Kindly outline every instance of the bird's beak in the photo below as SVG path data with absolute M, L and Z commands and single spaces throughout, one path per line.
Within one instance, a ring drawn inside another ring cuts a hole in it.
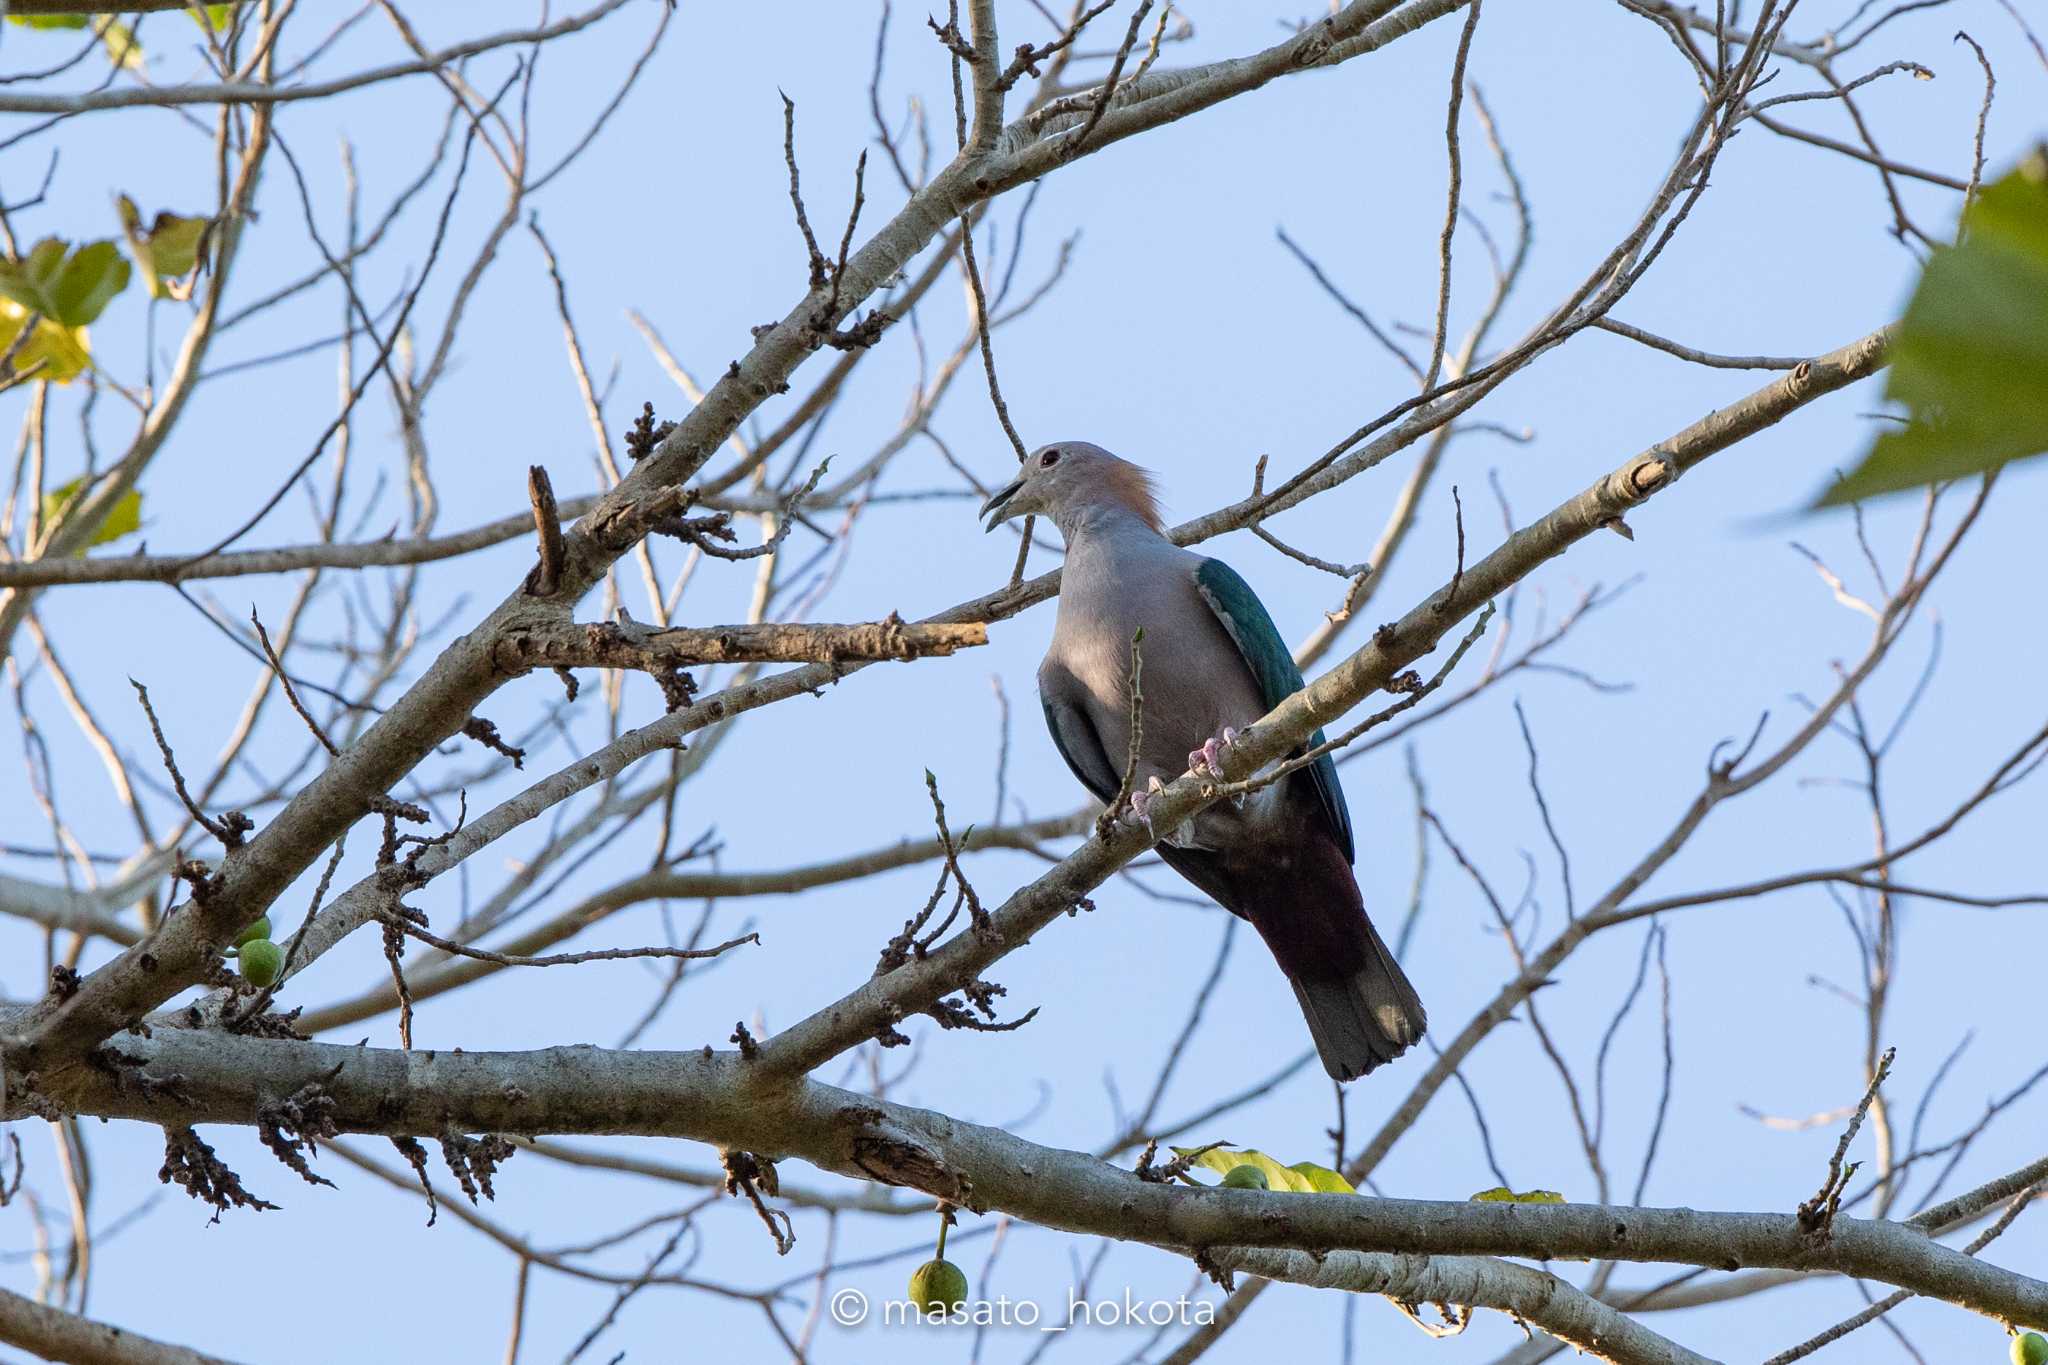
M 1023 479 L 1021 478 L 1000 489 L 982 505 L 979 515 L 986 518 L 985 532 L 992 531 L 994 527 L 1005 519 L 1004 510 L 1007 505 L 1023 486 Z

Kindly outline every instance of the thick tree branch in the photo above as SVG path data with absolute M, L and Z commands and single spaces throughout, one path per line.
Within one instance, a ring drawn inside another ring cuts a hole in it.
M 18 917 L 57 930 L 104 937 L 125 945 L 139 942 L 142 930 L 117 918 L 118 912 L 138 899 L 155 880 L 167 873 L 173 861 L 172 854 L 161 852 L 148 855 L 111 885 L 93 890 L 73 890 L 0 874 L 0 916 Z
M 580 1045 L 525 1052 L 421 1052 L 296 1042 L 160 1027 L 111 1045 L 116 1065 L 74 1069 L 48 1098 L 78 1113 L 159 1123 L 250 1123 L 268 1098 L 319 1086 L 341 1131 L 420 1136 L 465 1132 L 632 1134 L 693 1139 L 780 1158 L 794 1157 L 836 1174 L 914 1188 L 979 1212 L 1005 1212 L 1051 1228 L 1186 1251 L 1251 1246 L 1309 1251 L 1354 1250 L 1426 1256 L 1519 1256 L 1835 1271 L 1914 1290 L 2009 1323 L 2048 1321 L 2048 1284 L 1943 1247 L 1917 1226 L 1838 1217 L 1826 1238 L 1815 1237 L 1794 1215 L 1601 1206 L 1455 1202 L 1182 1187 L 1152 1182 L 1086 1154 L 1040 1146 L 1006 1132 L 810 1081 L 765 1085 L 762 1062 L 730 1051 L 618 1052 Z
M 191 0 L 12 0 L 9 9 L 12 14 L 26 16 L 57 15 L 88 15 L 146 13 L 188 10 Z M 249 0 L 234 0 L 238 5 Z
M 906 623 L 894 614 L 880 621 L 855 624 L 766 623 L 659 629 L 638 625 L 552 623 L 528 625 L 506 633 L 492 653 L 495 664 L 508 672 L 561 667 L 593 667 L 656 671 L 709 664 L 752 662 L 833 663 L 844 661 L 886 661 L 950 655 L 960 649 L 987 644 L 986 627 L 980 623 Z
M 628 0 L 604 0 L 592 9 L 543 27 L 505 32 L 456 44 L 411 61 L 382 66 L 326 81 L 286 85 L 233 82 L 215 84 L 163 86 L 139 85 L 70 94 L 0 92 L 0 112 L 54 115 L 71 115 L 97 110 L 142 107 L 158 108 L 213 104 L 268 105 L 325 98 L 354 89 L 407 76 L 436 73 L 468 57 L 503 47 L 540 44 L 586 28 L 625 4 Z M 38 11 L 32 0 L 14 5 L 17 13 L 101 12 L 106 6 L 82 3 L 76 9 L 54 8 Z M 124 3 L 117 10 L 187 7 Z M 61 7 L 67 0 L 44 0 Z
M 164 1342 L 36 1302 L 0 1288 L 0 1341 L 29 1351 L 46 1360 L 66 1362 L 70 1365 L 229 1365 L 225 1360 L 176 1344 Z
M 1713 1361 L 1670 1341 L 1548 1271 L 1491 1258 L 1467 1256 L 1422 1256 L 1352 1251 L 1317 1254 L 1297 1250 L 1233 1247 L 1211 1252 L 1208 1259 L 1222 1269 L 1319 1288 L 1383 1295 L 1407 1304 L 1445 1303 L 1493 1308 L 1541 1326 L 1548 1335 L 1603 1360 L 1626 1365 L 1716 1365 Z
M 460 556 L 533 533 L 534 521 L 530 510 L 457 533 L 431 538 L 384 539 L 349 543 L 319 543 L 216 554 L 196 558 L 191 554 L 143 554 L 45 558 L 0 563 L 0 588 L 124 582 L 181 582 L 199 579 L 288 572 L 313 568 L 353 569 L 423 564 Z M 559 501 L 558 510 L 563 516 L 580 516 L 598 503 L 594 495 Z

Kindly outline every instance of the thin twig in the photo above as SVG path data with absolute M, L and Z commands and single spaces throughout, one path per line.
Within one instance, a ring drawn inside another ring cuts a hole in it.
M 1895 1048 L 1887 1048 L 1879 1060 L 1863 1096 L 1852 1115 L 1829 1161 L 1828 1172 L 1823 1184 L 1814 1196 L 1799 1206 L 1797 1216 L 1802 1227 L 1822 1237 L 1827 1236 L 1848 1180 L 1857 1168 L 1857 1163 L 1845 1163 L 1846 1153 L 1877 1096 L 1878 1090 L 1888 1073 L 1895 1054 Z
M 785 117 L 785 157 L 789 178 L 789 192 L 796 218 L 806 246 L 809 288 L 815 292 L 827 283 L 827 262 L 809 222 L 800 189 L 798 165 L 794 148 L 794 127 L 795 105 L 784 93 L 782 97 Z
M 339 750 L 308 710 L 300 698 L 256 611 L 252 608 L 250 618 L 258 637 L 261 647 L 291 706 L 319 742 L 330 755 L 339 755 Z
M 1446 120 L 1448 167 L 1447 207 L 1439 243 L 1439 287 L 1431 354 L 1421 385 L 1424 392 L 1434 388 L 1441 373 L 1447 339 L 1452 273 L 1452 245 L 1459 214 L 1462 186 L 1462 168 L 1458 126 L 1466 80 L 1467 62 L 1483 0 L 1471 0 L 1454 59 Z
M 172 780 L 175 792 L 191 817 L 223 844 L 231 848 L 241 843 L 241 831 L 231 832 L 230 827 L 205 815 L 192 798 L 156 715 L 145 686 L 131 677 L 130 682 L 141 702 L 165 766 Z
M 1307 566 L 1352 582 L 1346 598 L 1356 593 L 1374 569 L 1370 563 L 1342 565 L 1327 561 L 1285 543 L 1266 529 L 1262 518 L 1251 521 L 1248 527 L 1256 536 L 1284 554 Z M 1262 453 L 1255 464 L 1252 498 L 1255 502 L 1263 496 L 1263 480 L 1269 457 Z
M 453 955 L 505 967 L 548 967 L 602 961 L 641 959 L 699 960 L 718 956 L 729 950 L 745 944 L 760 944 L 759 933 L 749 933 L 712 947 L 700 949 L 665 947 L 589 950 L 578 952 L 537 956 L 499 953 L 471 947 L 437 935 L 399 914 L 380 909 L 372 913 L 376 919 L 429 946 Z
M 1700 351 L 1608 317 L 1601 317 L 1593 325 L 1601 329 L 1634 340 L 1644 345 L 1701 365 L 1716 368 L 1790 370 L 1805 362 L 1804 358 L 1763 356 L 1727 356 Z
M 1114 833 L 1118 817 L 1132 799 L 1141 757 L 1143 732 L 1142 645 L 1145 630 L 1141 627 L 1133 633 L 1128 685 L 1130 733 L 1125 767 L 1117 791 L 1098 818 L 1096 826 L 1098 837 L 1107 840 Z
M 1063 144 L 1063 155 L 1070 160 L 1080 155 L 1087 139 L 1105 115 L 1117 90 L 1123 67 L 1136 42 L 1143 20 L 1152 7 L 1152 0 L 1141 0 L 1131 19 L 1127 33 L 1116 53 L 1106 79 L 1087 119 L 1075 134 Z
M 1795 1346 L 1770 1358 L 1763 1365 L 1790 1365 L 1886 1314 L 1915 1295 L 1912 1290 L 1900 1289 L 1882 1299 L 1872 1302 L 1866 1309 Z M 2038 1182 L 2012 1198 L 1997 1220 L 1963 1248 L 1963 1254 L 1974 1256 L 2002 1234 L 2025 1208 L 2048 1191 L 2048 1182 Z
M 1966 32 L 1959 30 L 1954 36 L 1954 41 L 1967 43 L 1982 67 L 1985 79 L 1984 93 L 1975 127 L 1971 172 L 1964 194 L 1964 208 L 1965 214 L 1976 198 L 1980 186 L 1985 157 L 1985 143 L 1986 129 L 1995 91 L 1996 79 L 1987 57 L 1981 46 Z M 1959 221 L 1958 240 L 1962 237 L 1962 227 Z

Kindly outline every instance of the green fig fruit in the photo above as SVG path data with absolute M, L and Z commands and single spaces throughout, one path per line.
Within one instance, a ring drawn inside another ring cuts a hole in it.
M 237 948 L 253 939 L 269 939 L 271 932 L 270 922 L 267 915 L 259 918 L 237 935 L 236 944 Z
M 1263 1170 L 1257 1166 L 1247 1163 L 1232 1167 L 1224 1176 L 1221 1183 L 1223 1188 L 1264 1190 L 1270 1188 L 1269 1179 Z
M 2025 1332 L 2014 1336 L 2010 1348 L 2010 1358 L 2014 1365 L 2048 1365 L 2048 1339 L 2036 1332 Z
M 283 950 L 275 943 L 267 939 L 251 939 L 240 946 L 240 971 L 245 980 L 259 988 L 266 988 L 276 983 L 283 967 Z
M 909 1298 L 924 1314 L 947 1315 L 965 1303 L 968 1293 L 968 1281 L 963 1271 L 956 1265 L 944 1259 L 935 1259 L 920 1265 L 910 1278 Z

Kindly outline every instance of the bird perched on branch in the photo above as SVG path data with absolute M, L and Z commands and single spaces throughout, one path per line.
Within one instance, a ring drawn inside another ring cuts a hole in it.
M 1303 686 L 1302 675 L 1266 610 L 1242 578 L 1221 561 L 1178 548 L 1164 534 L 1148 473 L 1086 442 L 1057 442 L 1030 454 L 1017 479 L 983 504 L 989 526 L 1031 514 L 1055 521 L 1067 545 L 1057 623 L 1038 677 L 1044 713 L 1055 744 L 1076 778 L 1104 803 L 1118 798 L 1130 749 L 1134 638 L 1142 628 L 1139 743 L 1131 775 L 1131 817 L 1147 822 L 1149 795 L 1186 772 L 1218 776 L 1235 734 Z M 1158 841 L 1158 853 L 1170 867 L 1259 932 L 1293 987 L 1324 1067 L 1338 1081 L 1352 1080 L 1401 1054 L 1425 1032 L 1426 1016 L 1416 992 L 1366 915 L 1355 876 L 1352 827 L 1333 760 L 1328 755 L 1239 800 L 1218 801 Z

